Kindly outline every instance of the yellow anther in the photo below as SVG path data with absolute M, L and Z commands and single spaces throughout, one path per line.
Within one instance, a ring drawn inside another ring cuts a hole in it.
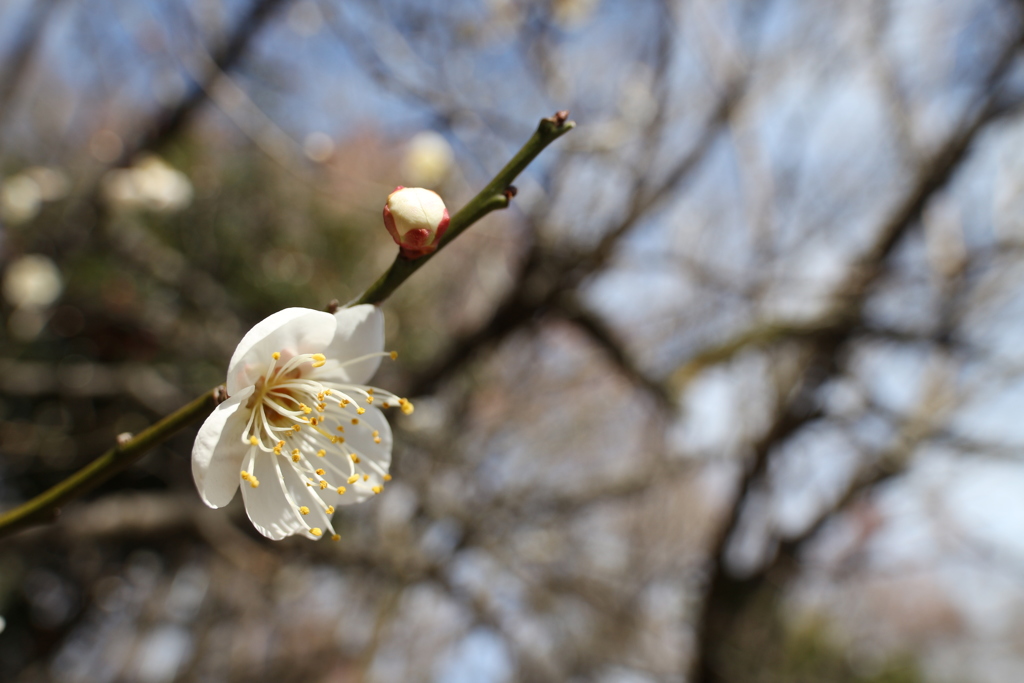
M 361 415 L 365 413 L 366 412 L 365 408 L 359 407 L 357 407 L 357 414 Z M 368 397 L 368 403 L 372 403 L 372 397 Z
M 313 410 L 305 404 L 300 402 L 299 407 L 305 414 L 310 414 Z
M 297 463 L 299 462 L 301 458 L 299 454 L 293 452 L 291 458 L 293 462 Z
M 386 482 L 391 481 L 392 479 L 392 475 L 388 474 L 384 474 L 383 476 L 383 480 Z
M 366 481 L 368 481 L 370 477 L 369 476 L 368 474 L 364 474 L 363 476 L 363 480 Z
M 412 403 L 406 399 L 402 398 L 399 402 L 403 414 L 407 415 L 411 415 L 414 411 L 414 407 Z
M 336 428 L 336 430 L 343 433 L 345 430 L 344 431 L 344 426 L 340 425 L 339 424 Z
M 241 478 L 246 481 L 250 480 L 251 475 L 246 471 L 241 471 Z
M 359 456 L 355 453 L 350 453 L 350 457 L 353 462 L 358 464 L 361 461 Z
M 272 357 L 275 361 L 280 359 L 280 353 L 278 352 L 274 352 L 273 354 L 272 352 Z
M 310 533 L 313 535 L 318 537 L 322 535 L 322 530 L 319 528 L 314 527 L 310 529 Z
M 321 490 L 322 490 L 326 489 L 329 485 L 327 481 L 326 480 L 322 480 L 318 483 Z
M 300 450 L 297 448 L 296 448 L 292 450 L 291 453 L 294 456 L 299 456 L 300 454 Z
M 379 432 L 378 430 L 374 430 L 372 433 L 373 438 L 374 437 L 378 437 L 379 436 Z
M 378 436 L 377 436 L 373 438 L 373 439 L 376 444 L 380 444 L 381 442 L 381 438 Z
M 249 440 L 250 444 L 253 445 L 257 445 L 260 443 L 259 439 L 255 436 L 251 436 Z
M 328 389 L 327 389 L 323 392 L 325 396 L 329 396 L 332 394 L 332 390 Z
M 339 495 L 341 495 L 345 493 L 347 489 L 343 486 L 338 486 L 336 490 Z
M 322 449 L 318 450 L 316 455 L 319 457 L 325 457 L 326 455 L 326 451 L 325 449 Z
M 349 404 L 349 400 L 346 399 L 339 402 L 339 407 L 344 408 Z
M 325 510 L 326 514 L 333 514 L 335 511 L 335 507 L 328 505 Z
M 368 396 L 366 400 L 367 404 L 372 404 L 373 402 L 374 397 L 372 396 Z
M 391 351 L 389 355 L 392 360 L 397 360 L 398 356 L 398 352 L 396 351 Z
M 315 362 L 313 363 L 313 367 L 321 367 L 325 364 L 326 360 L 325 356 L 322 354 L 315 354 L 311 357 Z
M 301 430 L 301 426 L 297 424 L 295 425 L 293 425 L 292 428 L 294 431 L 298 432 Z
M 309 423 L 313 426 L 315 426 L 319 424 L 319 419 L 315 417 L 309 420 Z
M 373 486 L 371 490 L 376 494 L 380 494 L 383 490 L 383 486 L 377 485 L 379 486 Z
M 390 408 L 390 404 L 386 401 L 382 403 L 382 408 L 386 409 Z
M 308 515 L 309 513 L 309 508 L 306 506 L 300 506 L 299 508 L 299 512 L 303 515 Z
M 337 534 L 333 534 L 331 538 L 332 541 L 336 541 L 336 542 L 341 540 L 341 536 Z
M 358 418 L 353 418 L 352 417 L 351 422 L 353 425 L 357 425 L 359 422 Z
M 321 468 L 320 468 L 315 471 L 317 475 L 322 476 L 325 474 L 325 470 Z
M 356 483 L 360 479 L 359 475 L 355 474 L 353 474 L 348 478 L 347 483 L 351 485 L 352 484 Z
M 255 476 L 250 476 L 249 482 L 251 487 L 253 488 L 257 488 L 258 487 L 260 482 L 258 480 Z
M 282 448 L 285 446 L 285 442 L 283 441 L 278 441 L 276 445 L 277 448 Z
M 374 388 L 372 387 L 367 387 L 366 391 L 367 391 L 368 394 L 373 394 L 374 392 Z

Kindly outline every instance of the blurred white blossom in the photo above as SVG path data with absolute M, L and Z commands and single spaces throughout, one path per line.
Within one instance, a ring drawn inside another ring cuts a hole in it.
M 37 182 L 28 175 L 19 174 L 5 179 L 0 187 L 0 215 L 6 221 L 16 224 L 30 220 L 38 214 L 43 200 L 42 190 Z
M 52 304 L 61 293 L 63 285 L 61 275 L 55 263 L 48 258 L 38 254 L 31 254 L 20 257 L 9 264 L 4 274 L 2 287 L 4 298 L 12 305 L 18 308 L 41 308 Z
M 404 175 L 412 185 L 428 187 L 436 187 L 445 179 L 450 171 L 454 161 L 454 152 L 444 136 L 434 131 L 423 131 L 413 136 L 409 141 L 405 155 L 402 161 L 402 170 Z
M 172 212 L 180 210 L 188 206 L 193 199 L 193 186 L 186 175 L 170 166 L 157 156 L 145 156 L 131 168 L 110 170 L 104 177 L 103 183 L 104 194 L 109 202 L 122 209 L 141 209 L 164 212 Z

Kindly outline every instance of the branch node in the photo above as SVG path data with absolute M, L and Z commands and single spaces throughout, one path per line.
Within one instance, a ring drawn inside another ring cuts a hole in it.
M 518 191 L 515 186 L 510 185 L 505 190 L 504 194 L 507 200 L 510 200 L 517 195 Z
M 557 126 L 561 126 L 567 121 L 569 114 L 569 110 L 559 110 L 552 116 L 545 119 L 547 121 L 549 121 Z
M 132 440 L 134 435 L 130 432 L 124 432 L 117 435 L 116 442 L 119 447 L 122 447 L 126 445 Z

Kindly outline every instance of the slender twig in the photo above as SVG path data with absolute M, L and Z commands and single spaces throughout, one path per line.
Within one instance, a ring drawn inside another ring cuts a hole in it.
M 484 189 L 451 218 L 448 228 L 435 253 L 413 260 L 398 255 L 390 268 L 360 297 L 349 305 L 371 303 L 380 304 L 401 284 L 432 257 L 470 226 L 492 211 L 507 207 L 514 193 L 511 184 L 514 180 L 543 149 L 575 126 L 574 122 L 566 120 L 568 112 L 559 112 L 552 117 L 542 119 L 535 133 L 512 159 Z
M 134 437 L 126 439 L 68 478 L 28 501 L 0 515 L 0 538 L 32 525 L 54 521 L 62 505 L 93 488 L 136 461 L 151 448 L 161 443 L 186 425 L 205 418 L 217 404 L 223 388 L 218 387 L 191 402 Z M 544 148 L 575 126 L 574 122 L 567 120 L 567 112 L 559 112 L 552 117 L 542 120 L 534 134 L 511 160 L 480 193 L 452 217 L 447 231 L 439 246 L 440 250 L 473 224 L 492 211 L 507 207 L 514 192 L 510 184 Z M 353 303 L 381 303 L 431 256 L 412 261 L 399 255 L 387 272 Z
M 125 439 L 74 474 L 32 499 L 0 516 L 0 538 L 26 527 L 56 520 L 62 505 L 100 484 L 135 462 L 149 450 L 192 422 L 206 417 L 218 403 L 219 388 L 203 395 L 131 438 Z

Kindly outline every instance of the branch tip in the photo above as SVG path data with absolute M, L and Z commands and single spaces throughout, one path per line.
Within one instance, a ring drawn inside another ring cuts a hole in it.
M 325 310 L 329 313 L 333 314 L 337 312 L 341 307 L 340 302 L 336 299 L 332 299 L 327 305 Z
M 505 190 L 504 194 L 507 200 L 510 200 L 517 195 L 518 191 L 515 186 L 510 185 Z
M 215 405 L 219 405 L 225 401 L 229 398 L 225 385 L 220 385 L 213 390 L 212 394 Z

